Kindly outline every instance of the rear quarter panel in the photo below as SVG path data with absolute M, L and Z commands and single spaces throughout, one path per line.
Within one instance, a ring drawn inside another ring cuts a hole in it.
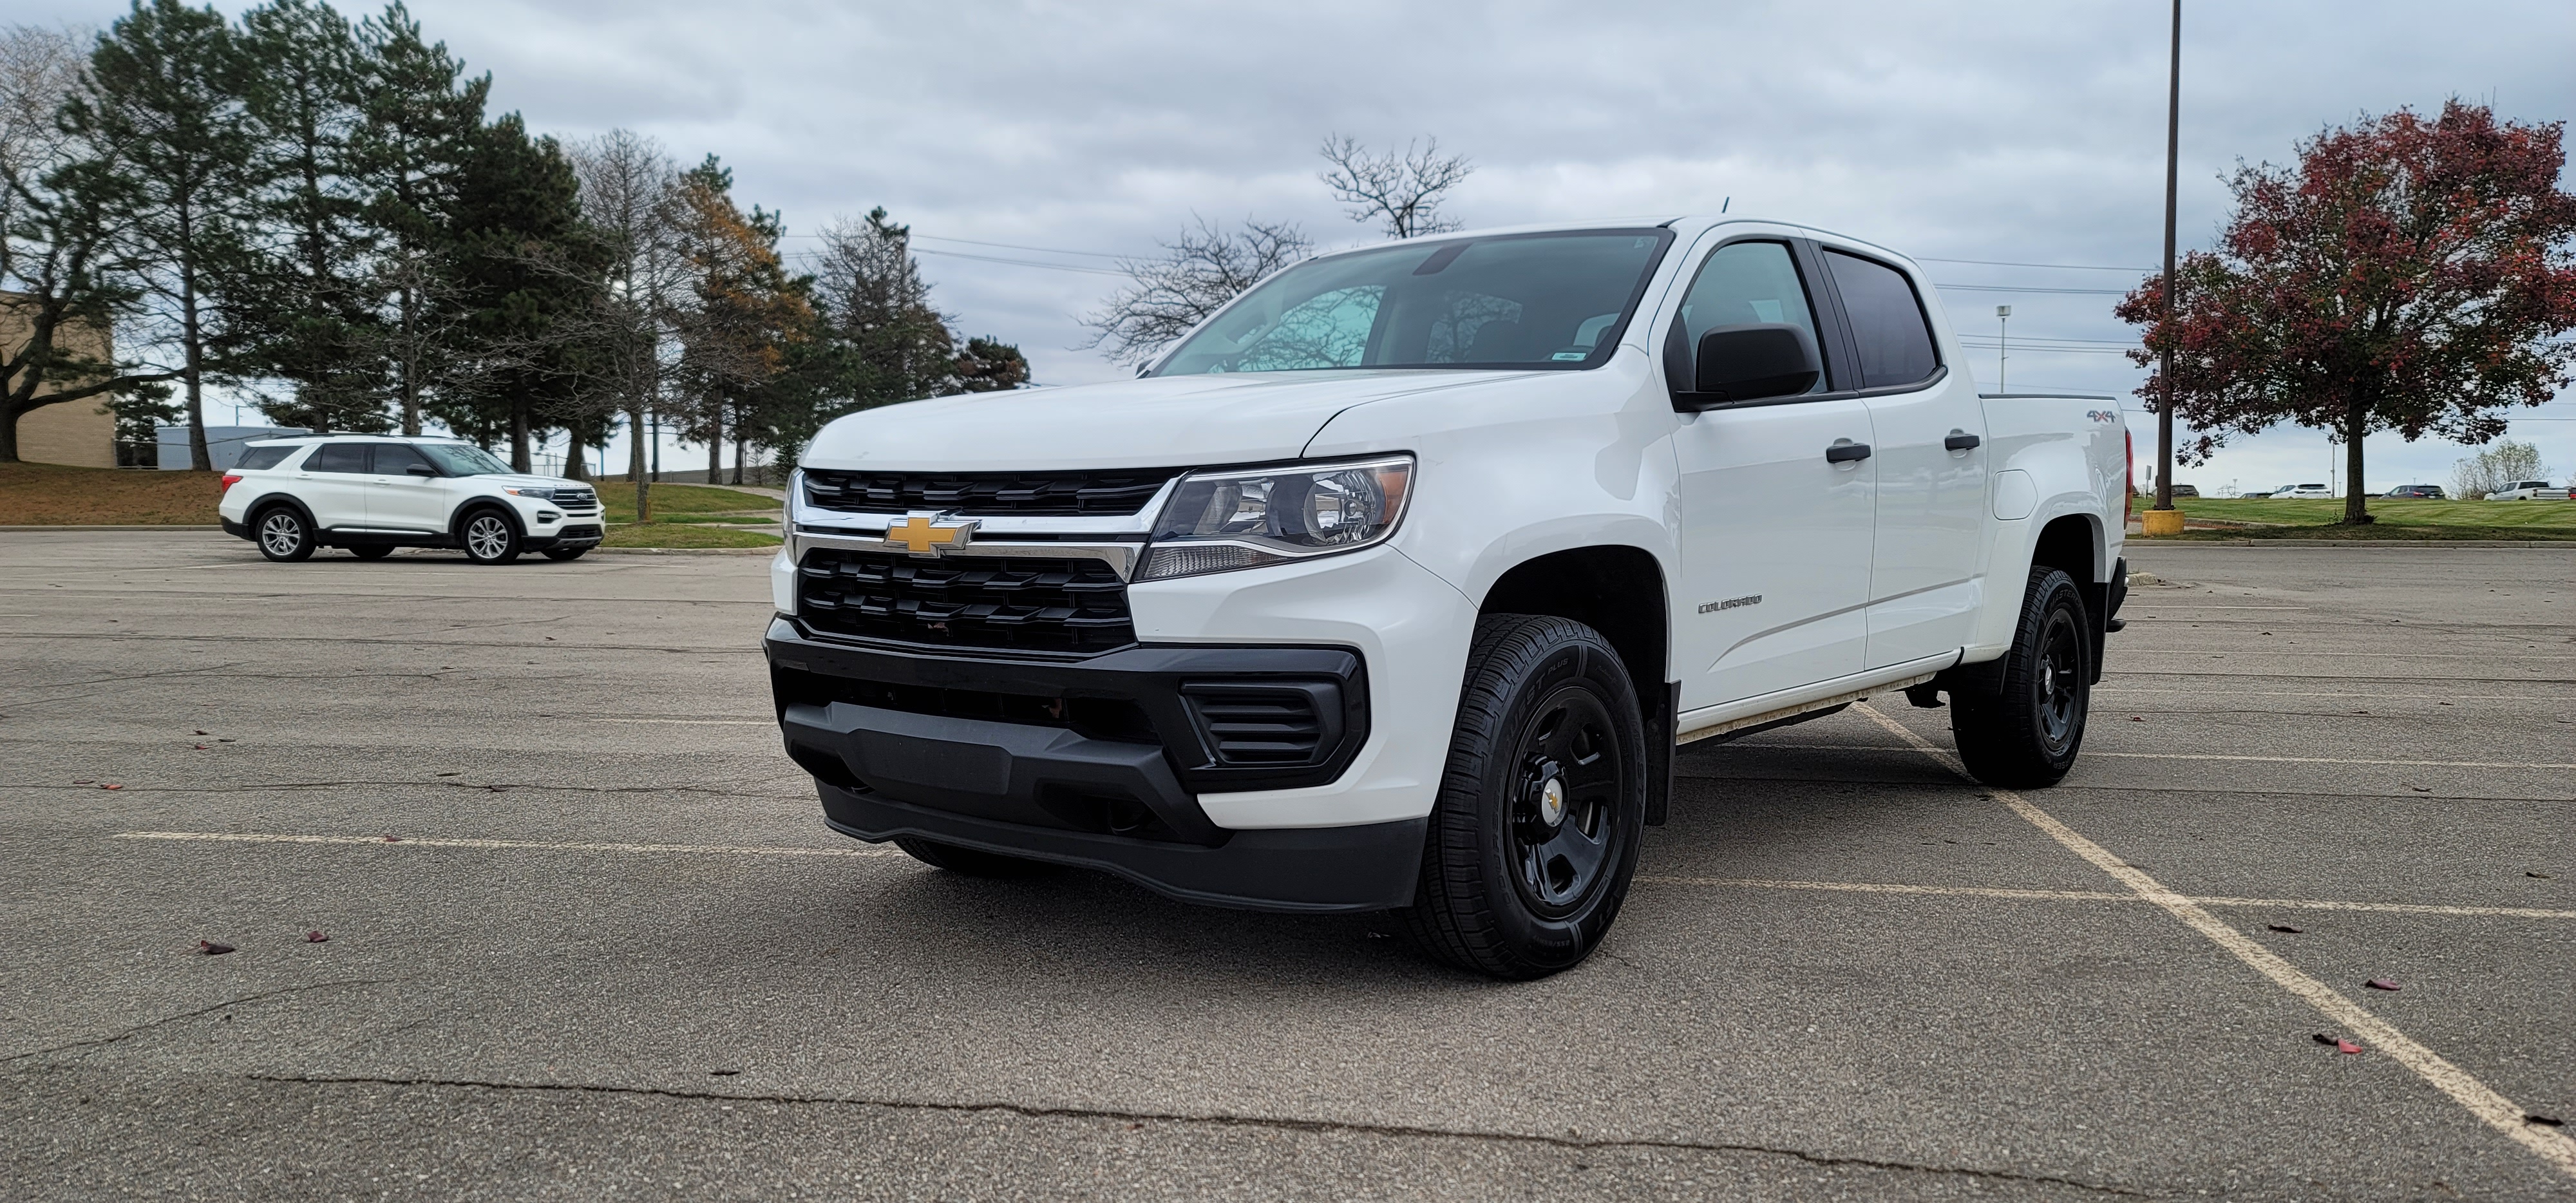
M 1992 659 L 2009 647 L 2018 618 L 2023 589 L 2040 533 L 2061 518 L 2084 522 L 2092 555 L 2089 582 L 2107 582 L 2124 546 L 2124 513 L 2129 478 L 2126 422 L 2117 402 L 2095 397 L 1982 397 L 1991 451 L 1989 501 L 1994 522 L 1987 558 L 1993 588 L 1989 605 L 1980 617 L 1967 660 Z

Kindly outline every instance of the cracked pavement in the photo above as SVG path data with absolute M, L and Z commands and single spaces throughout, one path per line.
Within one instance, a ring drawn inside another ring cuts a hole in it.
M 2328 1020 L 1858 711 L 1682 754 L 1672 825 L 1651 832 L 1631 902 L 1599 956 L 1554 980 L 1501 986 L 1431 967 L 1370 918 L 1278 917 L 1192 908 L 1080 872 L 1003 883 L 953 878 L 824 830 L 809 786 L 777 749 L 756 642 L 768 605 L 757 557 L 605 557 L 477 570 L 450 554 L 268 565 L 245 543 L 195 531 L 0 534 L 0 1172 L 0 1197 L 561 1198 L 2576 1198 L 2576 1183 L 2375 1048 L 2348 1057 L 2313 1041 Z M 2534 1114 L 2576 1113 L 2576 659 L 2576 550 L 2226 547 L 2133 548 L 2133 565 L 2175 582 L 2134 595 L 2077 773 L 2029 800 Z M 1877 711 L 1944 748 L 1947 716 L 1888 696 Z

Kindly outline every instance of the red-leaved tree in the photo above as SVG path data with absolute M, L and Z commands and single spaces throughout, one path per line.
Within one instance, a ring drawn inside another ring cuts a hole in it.
M 2132 359 L 2151 368 L 2170 349 L 2174 414 L 2198 433 L 2175 451 L 2185 463 L 2204 462 L 2233 434 L 2252 434 L 2285 420 L 2330 431 L 2345 444 L 2348 468 L 2345 524 L 2369 523 L 2363 488 L 2364 436 L 2382 429 L 2484 444 L 2507 429 L 2499 410 L 2544 403 L 2567 385 L 2576 345 L 2559 337 L 2576 327 L 2576 195 L 2560 190 L 2563 123 L 2500 123 L 2489 108 L 2452 101 L 2432 120 L 2405 109 L 2326 131 L 2300 144 L 2295 166 L 2241 166 L 2231 181 L 2236 206 L 2215 253 L 2193 252 L 2176 265 L 2174 312 L 2164 314 L 2160 276 L 2149 279 L 2115 308 L 2119 318 L 2146 328 Z M 2159 371 L 2137 393 L 2152 406 L 2162 404 L 2166 382 Z

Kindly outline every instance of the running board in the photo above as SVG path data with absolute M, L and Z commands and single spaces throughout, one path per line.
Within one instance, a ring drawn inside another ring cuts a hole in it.
M 1809 701 L 1684 732 L 1677 737 L 1676 745 L 1685 744 L 1753 727 L 1774 724 L 1818 711 L 1841 708 L 1879 694 L 1894 692 L 1933 680 L 1938 673 L 1925 673 Z

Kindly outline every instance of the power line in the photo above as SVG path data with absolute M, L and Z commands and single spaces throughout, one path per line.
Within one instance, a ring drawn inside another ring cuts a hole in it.
M 2143 274 L 2151 272 L 2156 269 L 2109 266 L 2053 264 L 2010 261 L 1996 261 L 1915 256 L 1917 261 L 1995 266 L 2006 266 L 2063 270 L 2077 270 L 2131 272 Z
M 913 253 L 1018 266 L 1091 274 L 1126 276 L 1126 272 L 1117 269 L 1094 267 L 1082 265 L 1050 263 L 1038 261 L 943 250 L 914 246 Z
M 2093 289 L 2046 287 L 2022 287 L 1995 285 L 1975 285 L 1940 283 L 1936 282 L 1935 287 L 1947 290 L 1960 291 L 2006 293 L 2126 296 L 2130 290 L 2116 289 Z

